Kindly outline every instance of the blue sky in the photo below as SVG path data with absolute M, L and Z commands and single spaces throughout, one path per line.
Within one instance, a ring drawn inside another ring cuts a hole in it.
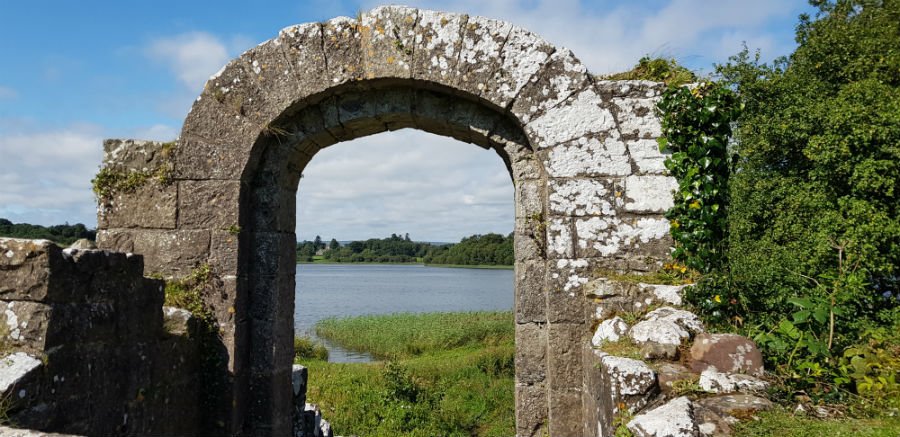
M 82 222 L 94 227 L 94 202 L 89 183 L 101 160 L 101 139 L 113 137 L 165 140 L 176 138 L 184 116 L 207 78 L 230 59 L 289 25 L 345 15 L 350 16 L 381 3 L 372 1 L 191 2 L 158 0 L 153 2 L 59 1 L 51 2 L 5 2 L 0 20 L 0 53 L 4 54 L 0 74 L 0 218 L 43 224 Z M 471 233 L 508 232 L 512 229 L 512 186 L 499 157 L 476 147 L 414 131 L 402 131 L 345 142 L 319 153 L 307 169 L 299 191 L 298 237 L 335 237 L 344 240 L 409 232 L 414 239 L 452 241 Z M 658 0 L 630 1 L 519 0 L 408 1 L 408 5 L 473 14 L 506 20 L 538 33 L 555 45 L 570 47 L 595 74 L 624 70 L 645 54 L 673 57 L 694 69 L 707 72 L 741 48 L 742 41 L 761 50 L 767 60 L 793 51 L 796 16 L 811 9 L 803 0 Z

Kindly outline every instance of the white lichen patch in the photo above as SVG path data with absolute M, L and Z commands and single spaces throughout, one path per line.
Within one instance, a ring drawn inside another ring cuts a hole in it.
M 647 176 L 630 176 L 625 179 L 625 210 L 635 212 L 664 212 L 673 207 L 674 203 L 673 191 L 679 187 L 676 179 L 670 176 L 649 175 Z
M 571 179 L 567 180 L 550 180 L 549 189 L 550 212 L 557 214 L 575 216 L 596 215 L 612 216 L 616 214 L 614 207 L 610 199 L 614 194 L 609 187 L 613 185 L 613 181 L 609 180 L 604 183 L 598 180 L 590 179 Z
M 474 67 L 469 70 L 476 73 L 483 73 L 489 71 L 500 57 L 500 51 L 512 28 L 512 24 L 477 16 L 469 17 L 466 27 L 468 31 L 463 39 L 459 61 Z
M 547 170 L 551 177 L 604 176 L 628 176 L 632 171 L 625 144 L 613 134 L 602 141 L 595 138 L 583 137 L 568 143 L 555 146 L 551 149 L 546 166 Z
M 551 147 L 571 140 L 593 135 L 598 135 L 606 133 L 610 135 L 617 135 L 616 122 L 611 112 L 603 107 L 603 99 L 591 88 L 583 90 L 567 101 L 551 109 L 544 114 L 527 125 L 526 129 L 533 133 L 537 139 L 538 147 L 543 148 Z
M 13 310 L 15 302 L 9 302 L 4 312 L 4 314 L 6 321 L 8 336 L 12 339 L 17 341 L 21 339 L 21 335 L 19 323 L 17 315 Z
M 524 29 L 513 26 L 503 47 L 501 69 L 493 76 L 499 85 L 496 89 L 505 103 L 515 98 L 528 81 L 537 73 L 548 58 L 552 48 L 548 43 L 536 35 Z
M 606 342 L 617 342 L 626 334 L 629 328 L 628 324 L 620 317 L 617 316 L 610 319 L 605 320 L 599 324 L 592 338 L 591 342 L 594 347 L 601 347 Z
M 636 165 L 640 173 L 649 174 L 666 174 L 667 170 L 665 164 L 666 155 L 660 152 L 657 140 L 653 139 L 638 139 L 640 140 L 631 141 L 627 143 L 628 150 L 629 154 Z
M 570 293 L 589 282 L 589 278 L 584 273 L 585 269 L 590 265 L 587 259 L 558 259 L 555 270 L 552 269 L 551 278 L 557 280 L 563 277 L 565 281 L 562 287 L 563 291 Z
M 10 387 L 19 381 L 31 372 L 41 366 L 42 361 L 24 352 L 17 352 L 0 359 L 0 395 L 6 395 Z
M 575 223 L 578 248 L 596 250 L 602 256 L 608 256 L 617 253 L 626 248 L 633 248 L 639 243 L 646 243 L 664 238 L 669 232 L 669 221 L 662 218 L 641 218 L 633 223 L 627 223 L 615 217 L 593 217 L 586 219 L 578 219 Z
M 571 256 L 574 252 L 572 242 L 572 236 L 568 224 L 561 219 L 550 219 L 547 231 L 548 235 L 547 249 L 548 253 L 554 254 L 560 256 Z
M 705 391 L 713 393 L 757 392 L 761 392 L 767 389 L 769 384 L 762 380 L 748 375 L 724 373 L 718 371 L 714 366 L 710 366 L 700 374 L 699 386 Z
M 673 305 L 682 305 L 682 292 L 685 286 L 681 285 L 680 286 L 648 284 L 640 283 L 639 285 L 643 291 L 651 293 L 654 296 L 656 300 Z
M 657 98 L 645 98 L 641 99 L 621 98 L 615 98 L 611 101 L 619 108 L 618 115 L 619 126 L 620 132 L 624 135 L 637 135 L 638 138 L 656 138 L 662 136 L 661 125 L 659 119 L 655 113 Z
M 427 10 L 420 10 L 418 26 L 415 32 L 415 40 L 416 49 L 413 54 L 415 58 L 423 58 L 416 62 L 424 67 L 430 67 L 433 72 L 445 77 L 451 73 L 451 68 L 455 67 L 462 40 L 460 32 L 465 20 L 465 16 L 449 13 Z
M 663 307 L 648 313 L 643 320 L 632 327 L 627 335 L 637 344 L 654 343 L 662 345 L 678 346 L 685 340 L 691 338 L 693 334 L 703 332 L 703 324 L 696 315 L 688 311 L 667 307 Z
M 679 397 L 665 404 L 637 416 L 625 426 L 636 435 L 642 436 L 691 437 L 699 437 L 700 433 L 694 415 L 692 402 L 686 397 Z
M 647 364 L 639 360 L 609 355 L 601 353 L 601 368 L 610 382 L 611 388 L 609 395 L 615 412 L 619 411 L 620 402 L 624 404 L 629 413 L 633 413 L 646 405 L 649 400 L 649 396 L 655 392 L 657 387 L 657 375 Z

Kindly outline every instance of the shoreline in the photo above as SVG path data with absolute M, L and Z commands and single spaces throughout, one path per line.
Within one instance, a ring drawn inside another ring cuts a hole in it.
M 420 262 L 343 262 L 319 260 L 315 260 L 313 261 L 296 261 L 298 265 L 316 264 L 339 265 L 418 265 L 427 267 L 446 268 L 486 269 L 505 270 L 513 270 L 515 266 L 509 265 L 472 265 L 450 264 L 428 264 Z

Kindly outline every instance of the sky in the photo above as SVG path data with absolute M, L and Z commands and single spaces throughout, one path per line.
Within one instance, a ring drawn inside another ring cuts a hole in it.
M 89 182 L 100 166 L 103 138 L 129 138 L 166 141 L 175 140 L 190 106 L 208 78 L 231 59 L 290 25 L 356 14 L 383 3 L 372 1 L 152 1 L 140 2 L 81 0 L 80 1 L 4 2 L 0 23 L 0 215 L 3 219 L 39 224 L 81 223 L 96 227 L 95 202 Z M 510 233 L 513 226 L 513 188 L 504 164 L 494 152 L 419 131 L 403 130 L 340 143 L 319 153 L 305 169 L 298 196 L 298 238 L 361 239 L 407 233 L 419 241 L 457 241 L 464 236 L 486 232 Z M 670 57 L 703 74 L 743 48 L 759 49 L 765 61 L 793 52 L 797 15 L 812 10 L 804 0 L 510 0 L 408 1 L 409 6 L 479 15 L 508 21 L 537 33 L 556 46 L 571 48 L 593 74 L 603 74 L 630 69 L 643 55 Z

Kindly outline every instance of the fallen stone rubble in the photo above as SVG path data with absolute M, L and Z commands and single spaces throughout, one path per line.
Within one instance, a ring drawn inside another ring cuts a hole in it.
M 707 333 L 700 319 L 691 312 L 679 307 L 683 286 L 620 283 L 606 279 L 601 279 L 585 285 L 585 295 L 598 306 L 594 311 L 597 327 L 592 336 L 588 357 L 592 360 L 597 377 L 587 379 L 585 390 L 592 402 L 586 405 L 596 419 L 596 436 L 603 437 L 614 436 L 617 427 L 625 427 L 636 437 L 701 437 L 730 435 L 733 424 L 758 412 L 771 408 L 773 404 L 762 396 L 767 387 L 762 355 L 753 340 L 738 335 Z M 625 319 L 635 321 L 630 327 Z

